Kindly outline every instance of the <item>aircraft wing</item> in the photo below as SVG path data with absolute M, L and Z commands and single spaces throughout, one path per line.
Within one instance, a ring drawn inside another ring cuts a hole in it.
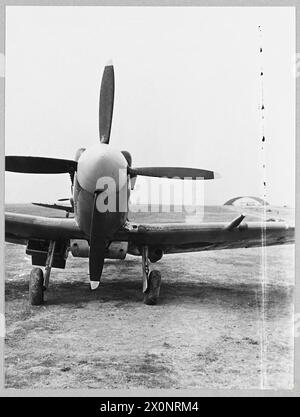
M 158 249 L 162 249 L 164 253 L 175 253 L 195 251 L 242 248 L 276 245 L 294 243 L 294 227 L 289 226 L 284 222 L 242 222 L 243 218 L 239 217 L 230 223 L 216 222 L 195 224 L 175 223 L 139 224 L 128 222 L 114 235 L 114 241 L 128 241 L 133 253 L 138 253 L 140 247 L 144 245 Z M 81 239 L 88 239 L 78 226 L 74 218 L 54 218 L 12 213 L 6 212 L 5 217 L 5 238 L 8 242 L 24 244 L 30 239 L 58 240 Z
M 128 223 L 118 234 L 118 240 L 128 240 L 132 248 L 132 252 L 144 245 L 157 249 L 161 249 L 165 253 L 173 253 L 197 251 L 257 247 L 275 245 L 294 243 L 294 227 L 290 227 L 284 222 L 245 222 L 241 223 L 244 217 L 243 215 L 229 223 L 213 222 L 215 223 L 188 224 L 180 223 L 138 224 Z
M 57 240 L 82 239 L 87 238 L 79 228 L 75 220 L 70 218 L 52 218 L 37 216 L 6 212 L 5 215 L 5 240 L 9 242 L 25 244 L 27 240 L 32 239 Z

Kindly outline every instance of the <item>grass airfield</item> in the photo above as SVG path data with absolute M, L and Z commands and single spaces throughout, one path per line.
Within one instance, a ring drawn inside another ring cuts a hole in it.
M 214 251 L 164 256 L 154 267 L 162 272 L 161 298 L 157 306 L 145 306 L 142 301 L 141 259 L 128 255 L 125 261 L 106 260 L 100 288 L 92 293 L 89 289 L 88 260 L 68 257 L 66 270 L 52 269 L 49 291 L 45 293 L 45 306 L 35 307 L 28 305 L 28 279 L 32 267 L 30 257 L 25 255 L 25 247 L 6 243 L 6 317 L 5 382 L 6 388 L 169 388 L 252 388 L 287 389 L 293 387 L 293 302 L 294 280 L 294 245 L 267 247 L 267 274 L 264 288 L 262 284 L 262 248 Z M 205 209 L 202 221 L 230 221 L 242 211 L 248 221 L 261 219 L 261 209 L 251 207 L 211 206 Z M 193 217 L 178 213 L 143 214 L 135 212 L 130 218 L 137 222 L 193 221 Z M 59 211 L 25 205 L 7 205 L 6 210 L 48 216 L 64 216 Z M 282 219 L 293 224 L 293 210 L 286 208 L 268 207 L 267 218 Z

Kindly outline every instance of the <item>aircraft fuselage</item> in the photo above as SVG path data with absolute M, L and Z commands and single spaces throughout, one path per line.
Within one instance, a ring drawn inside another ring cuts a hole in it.
M 130 180 L 127 171 L 127 161 L 121 152 L 112 148 L 110 145 L 98 143 L 81 154 L 78 160 L 78 164 L 77 173 L 74 178 L 74 186 L 73 193 L 75 218 L 81 230 L 89 237 L 94 206 L 103 220 L 101 223 L 102 230 L 98 232 L 109 239 L 111 231 L 117 230 L 127 221 L 128 206 L 128 202 L 130 191 Z

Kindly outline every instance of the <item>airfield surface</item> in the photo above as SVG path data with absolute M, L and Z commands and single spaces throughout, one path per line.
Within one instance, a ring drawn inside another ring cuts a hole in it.
M 184 388 L 293 388 L 293 330 L 294 245 L 267 247 L 267 274 L 264 288 L 262 284 L 262 252 L 260 248 L 216 251 L 166 256 L 153 267 L 162 272 L 162 284 L 159 306 L 147 306 L 142 303 L 141 259 L 129 255 L 125 261 L 106 260 L 100 288 L 95 292 L 89 291 L 88 260 L 68 257 L 66 270 L 53 269 L 49 290 L 45 293 L 46 304 L 40 307 L 33 307 L 28 304 L 28 279 L 32 267 L 30 257 L 25 255 L 25 247 L 6 243 L 6 315 L 5 388 Z M 229 221 L 235 217 L 237 208 L 228 207 L 207 207 L 203 221 Z M 58 211 L 20 206 L 9 206 L 8 211 L 31 212 L 56 216 Z M 293 214 L 291 210 L 271 208 L 268 217 L 291 219 Z M 249 215 L 245 220 L 255 220 L 260 214 L 258 209 L 244 208 Z M 185 221 L 184 216 L 177 214 L 170 217 L 172 221 Z M 155 221 L 166 221 L 167 214 L 157 215 Z M 138 222 L 144 217 L 136 215 Z M 148 215 L 143 219 L 149 223 Z

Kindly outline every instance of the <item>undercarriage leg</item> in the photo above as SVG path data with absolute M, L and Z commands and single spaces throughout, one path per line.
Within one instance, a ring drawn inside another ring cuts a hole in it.
M 41 268 L 33 268 L 30 275 L 29 286 L 29 300 L 31 305 L 42 305 L 44 301 L 44 291 L 48 288 L 51 269 L 53 262 L 54 253 L 55 247 L 55 241 L 50 241 L 46 260 L 45 275 Z
M 149 265 L 148 250 L 148 246 L 142 246 L 142 256 L 143 278 L 143 283 L 144 303 L 148 305 L 156 305 L 159 296 L 161 280 L 161 276 L 160 272 L 156 270 L 150 271 Z
M 44 278 L 44 290 L 48 289 L 50 276 L 52 266 L 56 242 L 54 241 L 50 241 L 48 251 L 46 262 Z
M 142 261 L 143 279 L 143 293 L 147 292 L 148 282 L 149 269 L 148 246 L 143 246 L 142 249 Z

